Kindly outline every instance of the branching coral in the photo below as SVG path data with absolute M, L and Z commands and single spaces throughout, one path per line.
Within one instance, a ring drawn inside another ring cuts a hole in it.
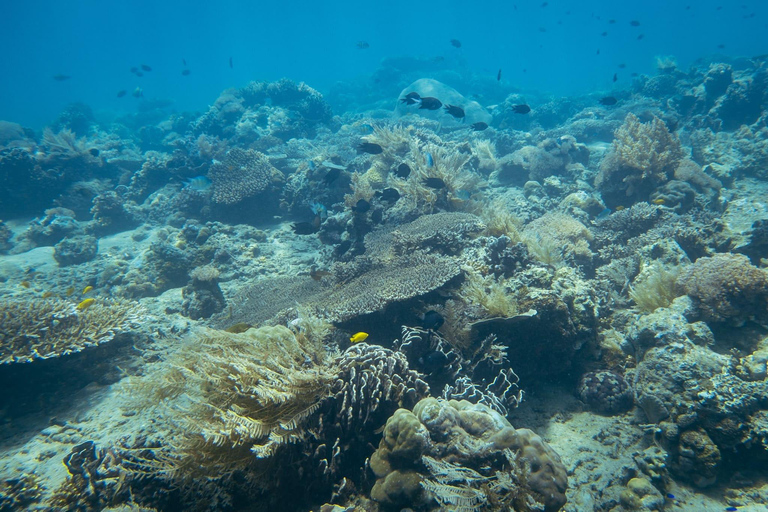
M 683 150 L 679 140 L 675 134 L 671 133 L 662 120 L 656 117 L 647 123 L 642 123 L 635 115 L 630 113 L 621 127 L 616 131 L 611 153 L 602 161 L 600 171 L 595 180 L 595 185 L 603 194 L 604 199 L 609 206 L 619 205 L 628 199 L 645 198 L 656 187 L 663 184 L 672 178 L 675 170 L 683 157 Z
M 50 299 L 7 299 L 0 304 L 0 364 L 27 362 L 37 359 L 46 359 L 79 352 L 86 348 L 109 342 L 117 334 L 128 330 L 137 323 L 144 313 L 144 309 L 134 302 L 117 299 L 95 299 L 94 302 L 78 306 L 66 300 Z

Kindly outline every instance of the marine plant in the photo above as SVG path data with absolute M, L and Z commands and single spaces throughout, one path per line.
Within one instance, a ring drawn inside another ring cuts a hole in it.
M 557 269 L 565 265 L 566 261 L 563 247 L 557 244 L 557 242 L 551 238 L 538 235 L 524 235 L 523 240 L 530 254 L 541 263 L 549 267 Z
M 664 265 L 657 262 L 641 272 L 629 288 L 629 297 L 634 301 L 636 309 L 643 313 L 650 313 L 661 307 L 668 307 L 678 295 L 675 286 L 675 282 L 680 272 L 680 267 Z
M 486 225 L 486 234 L 493 236 L 507 236 L 513 245 L 521 241 L 521 235 L 520 230 L 524 224 L 520 219 L 510 212 L 504 201 L 498 199 L 483 207 L 479 212 Z
M 483 276 L 475 271 L 468 271 L 466 279 L 459 291 L 459 295 L 465 302 L 479 306 L 488 317 L 500 317 L 507 318 L 518 314 L 518 303 L 516 295 L 508 290 L 506 282 L 502 279 L 498 279 L 491 276 Z

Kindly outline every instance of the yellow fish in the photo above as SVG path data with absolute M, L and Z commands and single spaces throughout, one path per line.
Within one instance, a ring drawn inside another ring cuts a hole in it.
M 653 204 L 658 205 L 663 205 L 665 202 L 666 201 L 662 198 L 657 198 L 652 201 Z
M 88 285 L 88 286 L 85 287 L 82 292 L 83 295 L 88 293 L 89 292 L 93 290 L 93 286 Z
M 30 288 L 31 284 L 29 281 L 28 281 L 25 280 L 20 282 L 20 286 L 21 286 L 24 288 Z
M 50 291 L 47 291 L 43 293 L 42 298 L 49 298 L 53 296 L 54 294 L 54 293 Z
M 368 338 L 369 334 L 364 332 L 358 332 L 353 335 L 350 339 L 351 342 L 354 343 L 362 342 Z
M 625 207 L 620 205 L 615 208 L 616 211 L 620 211 L 625 209 Z
M 76 307 L 79 310 L 84 310 L 91 306 L 95 301 L 95 299 L 93 298 L 87 298 L 78 304 Z
M 68 287 L 65 293 L 65 294 L 67 297 L 71 296 L 74 292 L 74 288 L 72 287 Z

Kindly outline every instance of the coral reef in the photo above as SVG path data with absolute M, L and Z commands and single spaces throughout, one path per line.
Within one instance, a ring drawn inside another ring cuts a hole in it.
M 85 235 L 65 238 L 54 246 L 54 259 L 62 266 L 74 265 L 84 263 L 92 260 L 96 257 L 98 250 L 98 241 L 94 236 Z
M 266 190 L 272 182 L 275 176 L 280 176 L 279 171 L 272 166 L 266 156 L 253 150 L 243 150 L 239 148 L 233 148 L 227 154 L 223 161 L 213 165 L 209 172 L 213 190 L 212 200 L 217 203 L 230 204 L 235 204 Z
M 603 413 L 612 414 L 624 412 L 633 406 L 633 391 L 625 379 L 620 375 L 612 371 L 605 370 L 603 371 L 589 372 L 582 377 L 578 389 L 579 397 L 593 410 Z
M 20 363 L 63 356 L 105 343 L 113 339 L 118 334 L 126 331 L 137 325 L 145 311 L 136 304 L 125 300 L 95 299 L 86 299 L 94 302 L 84 302 L 78 305 L 61 299 L 47 298 L 49 299 L 14 299 L 4 300 L 0 309 L 0 316 L 2 327 L 0 334 L 0 364 Z

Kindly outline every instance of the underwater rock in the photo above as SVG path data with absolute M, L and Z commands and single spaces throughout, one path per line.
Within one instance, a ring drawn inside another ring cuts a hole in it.
M 210 265 L 194 268 L 190 273 L 191 280 L 182 290 L 183 303 L 182 306 L 182 314 L 194 320 L 211 317 L 214 314 L 223 311 L 226 305 L 226 301 L 218 283 L 219 271 L 214 267 Z
M 649 480 L 641 477 L 636 477 L 629 480 L 627 484 L 627 489 L 621 492 L 619 501 L 626 510 L 645 510 L 654 511 L 663 510 L 664 502 L 664 498 L 659 490 L 654 487 Z
M 134 228 L 141 224 L 141 217 L 140 212 L 133 201 L 127 200 L 113 191 L 108 191 L 96 196 L 93 200 L 93 206 L 90 211 L 93 216 L 93 222 L 90 228 L 95 233 L 102 235 L 115 233 Z
M 434 110 L 420 109 L 418 104 L 410 105 L 398 100 L 395 109 L 395 116 L 404 116 L 408 114 L 415 114 L 439 121 L 444 125 L 453 127 L 464 126 L 469 126 L 474 123 L 481 122 L 488 124 L 492 123 L 492 116 L 477 102 L 466 98 L 453 88 L 434 79 L 422 78 L 414 82 L 402 90 L 398 98 L 404 98 L 408 93 L 415 92 L 421 97 L 437 98 L 445 105 L 454 105 L 463 108 L 465 115 L 463 122 L 446 113 L 444 109 Z
M 579 396 L 591 409 L 601 413 L 616 414 L 629 410 L 633 404 L 633 391 L 625 379 L 618 373 L 607 370 L 589 372 L 583 376 L 579 384 Z
M 400 408 L 387 421 L 379 447 L 371 457 L 370 467 L 378 478 L 370 496 L 384 505 L 404 507 L 414 504 L 421 506 L 436 503 L 440 506 L 448 506 L 460 500 L 465 506 L 475 508 L 493 504 L 516 509 L 536 503 L 546 512 L 556 512 L 566 503 L 567 478 L 565 468 L 556 452 L 536 434 L 527 429 L 514 429 L 504 417 L 485 406 L 462 401 L 424 398 L 410 411 Z
M 54 245 L 69 236 L 78 235 L 82 233 L 82 227 L 75 218 L 75 214 L 70 210 L 63 208 L 53 208 L 45 211 L 45 216 L 41 218 L 37 218 L 30 222 L 28 229 L 19 237 L 19 245 L 23 245 L 26 251 L 30 243 L 34 246 L 49 246 Z
M 54 246 L 54 250 L 53 257 L 61 267 L 84 263 L 92 260 L 96 257 L 98 250 L 98 241 L 95 237 L 88 235 L 67 237 Z

